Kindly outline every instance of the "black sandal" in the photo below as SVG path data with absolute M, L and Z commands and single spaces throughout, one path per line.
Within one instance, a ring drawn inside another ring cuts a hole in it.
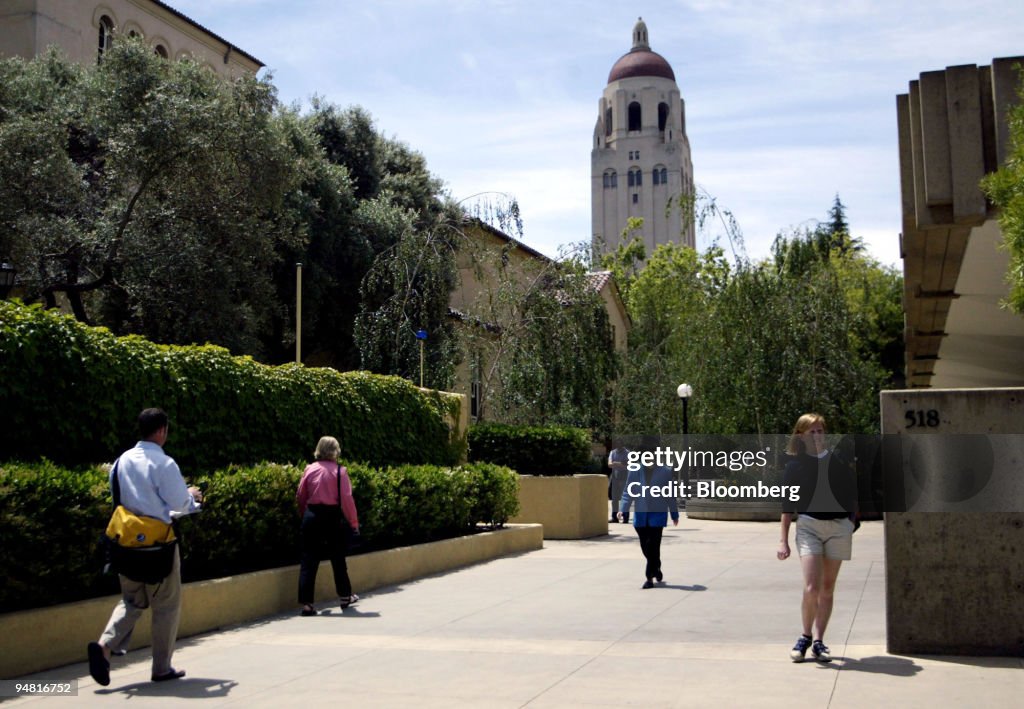
M 315 608 L 309 604 L 305 604 L 299 615 L 305 617 L 316 616 L 317 612 Z

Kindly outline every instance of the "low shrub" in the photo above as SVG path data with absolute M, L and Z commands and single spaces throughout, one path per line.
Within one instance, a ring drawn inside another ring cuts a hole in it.
M 112 509 L 105 465 L 71 470 L 45 461 L 36 464 L 8 463 L 0 465 L 0 564 L 0 613 L 117 593 L 117 577 L 103 576 L 100 539 Z M 518 476 L 507 468 L 484 463 L 454 467 L 394 466 L 376 469 L 360 463 L 346 464 L 350 472 L 364 541 L 355 553 L 431 541 L 473 532 L 479 522 L 499 527 L 518 511 Z M 235 466 L 191 478 L 193 483 L 206 483 L 203 511 L 179 521 L 185 582 L 299 563 L 298 520 L 295 493 L 303 466 L 264 463 L 250 467 Z
M 470 427 L 468 433 L 470 461 L 484 461 L 512 468 L 521 474 L 536 475 L 569 475 L 590 470 L 591 454 L 590 433 L 584 429 L 562 426 L 529 426 L 482 423 Z

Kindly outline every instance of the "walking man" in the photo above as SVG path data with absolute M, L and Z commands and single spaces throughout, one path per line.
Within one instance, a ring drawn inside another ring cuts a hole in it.
M 175 461 L 164 453 L 163 447 L 168 437 L 168 415 L 159 408 L 150 408 L 141 412 L 137 420 L 141 441 L 120 456 L 111 474 L 111 484 L 114 497 L 129 511 L 137 515 L 158 519 L 168 524 L 178 517 L 198 511 L 203 498 L 200 489 L 187 486 Z M 176 545 L 170 574 L 157 583 L 142 583 L 119 574 L 122 598 L 116 606 L 99 640 L 88 644 L 89 672 L 98 684 L 105 686 L 110 684 L 109 662 L 112 652 L 121 653 L 126 647 L 136 623 L 145 609 L 152 608 L 152 630 L 153 654 L 151 680 L 157 682 L 182 678 L 186 672 L 172 668 L 171 661 L 179 622 L 181 603 L 180 555 Z

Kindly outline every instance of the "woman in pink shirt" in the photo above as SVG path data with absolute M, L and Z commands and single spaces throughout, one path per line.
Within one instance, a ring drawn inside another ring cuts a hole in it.
M 340 444 L 334 437 L 326 436 L 319 440 L 314 456 L 317 460 L 306 468 L 299 484 L 296 497 L 301 518 L 301 554 L 298 599 L 303 606 L 301 616 L 313 616 L 318 614 L 313 605 L 318 567 L 325 554 L 331 561 L 336 589 L 342 611 L 360 598 L 352 592 L 345 555 L 350 535 L 359 531 L 358 517 L 347 470 L 338 463 Z

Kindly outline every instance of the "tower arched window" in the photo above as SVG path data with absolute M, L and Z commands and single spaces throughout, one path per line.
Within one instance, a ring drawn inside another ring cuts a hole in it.
M 638 187 L 642 185 L 642 173 L 639 168 L 629 169 L 628 176 L 628 187 Z
M 611 107 L 608 107 L 605 112 L 605 136 L 611 136 L 613 129 L 613 112 Z
M 663 166 L 655 166 L 652 172 L 652 185 L 667 185 L 667 168 Z
M 607 170 L 603 175 L 603 187 L 607 189 L 617 187 L 617 173 L 613 170 Z
M 114 26 L 113 22 L 109 16 L 103 14 L 99 21 L 98 46 L 98 61 L 102 61 L 103 53 L 111 48 L 113 41 Z
M 633 101 L 628 106 L 628 131 L 640 131 L 642 123 L 641 118 L 641 106 L 639 102 Z
M 667 104 L 661 101 L 658 106 L 658 121 L 659 131 L 663 132 L 665 131 L 669 112 L 669 108 Z

